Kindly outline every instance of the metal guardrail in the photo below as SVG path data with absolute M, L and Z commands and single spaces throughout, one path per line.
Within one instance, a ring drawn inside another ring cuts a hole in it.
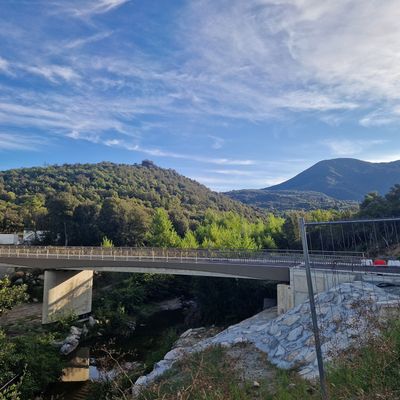
M 0 256 L 4 257 L 49 259 L 108 260 L 122 261 L 171 262 L 194 263 L 204 262 L 217 264 L 222 263 L 260 264 L 265 263 L 302 264 L 303 260 L 303 255 L 301 251 L 272 249 L 273 250 L 233 250 L 199 249 L 155 248 L 143 247 L 137 248 L 115 247 L 111 248 L 95 247 L 68 247 L 46 246 L 0 246 Z M 362 253 L 330 253 L 314 252 L 311 256 L 312 263 L 319 264 L 336 264 L 361 265 Z

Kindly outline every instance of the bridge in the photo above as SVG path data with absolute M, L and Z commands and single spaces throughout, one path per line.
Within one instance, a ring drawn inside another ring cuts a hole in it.
M 32 246 L 0 246 L 0 265 L 23 268 L 40 269 L 44 271 L 44 288 L 42 322 L 46 323 L 54 321 L 61 315 L 69 311 L 73 311 L 80 315 L 89 313 L 91 309 L 93 271 L 136 273 L 149 273 L 268 280 L 278 282 L 278 308 L 284 311 L 304 300 L 307 296 L 306 290 L 301 288 L 305 283 L 302 251 L 266 250 L 261 251 L 241 250 L 170 249 L 152 248 L 52 247 Z M 363 253 L 345 253 L 313 252 L 311 256 L 311 263 L 315 271 L 335 271 L 335 281 L 353 280 L 359 274 L 377 274 L 377 268 L 365 265 Z M 334 284 L 323 278 L 322 284 L 316 283 L 316 291 L 326 290 Z M 400 275 L 400 267 L 389 267 L 384 270 L 387 275 Z M 298 290 L 292 291 L 293 286 L 298 286 Z

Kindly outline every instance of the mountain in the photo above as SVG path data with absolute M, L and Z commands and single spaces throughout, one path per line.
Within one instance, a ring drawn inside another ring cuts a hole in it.
M 100 206 L 108 198 L 115 198 L 133 200 L 139 205 L 147 209 L 162 207 L 173 213 L 180 213 L 184 215 L 190 220 L 197 220 L 209 208 L 222 211 L 234 211 L 250 219 L 261 216 L 262 212 L 231 199 L 226 196 L 212 191 L 194 180 L 184 177 L 173 170 L 160 168 L 150 161 L 145 160 L 140 164 L 129 165 L 106 162 L 95 164 L 71 164 L 15 169 L 0 172 L 0 200 L 20 207 L 30 196 L 39 195 L 46 201 L 58 193 L 69 193 L 77 203 L 92 202 Z
M 247 190 L 236 190 L 225 193 L 229 197 L 242 203 L 271 211 L 278 211 L 278 212 L 301 209 L 307 211 L 318 209 L 343 209 L 357 206 L 357 202 L 353 201 L 348 201 L 338 200 L 319 192 L 306 191 L 286 190 L 251 189 Z
M 375 191 L 382 195 L 387 193 L 393 185 L 400 183 L 400 161 L 384 163 L 374 163 L 348 158 L 339 158 L 319 162 L 296 176 L 280 184 L 267 188 L 270 191 L 284 190 L 309 191 L 320 192 L 339 200 L 351 200 L 360 201 L 367 193 Z

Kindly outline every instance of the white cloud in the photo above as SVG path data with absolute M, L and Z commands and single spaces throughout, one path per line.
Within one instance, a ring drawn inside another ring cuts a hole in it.
M 212 144 L 212 148 L 217 150 L 222 148 L 225 142 L 226 141 L 222 138 L 217 136 L 212 135 L 208 135 L 209 138 L 212 139 L 213 143 Z
M 373 156 L 368 156 L 365 158 L 365 162 L 366 161 L 377 163 L 386 163 L 400 160 L 400 152 L 394 154 L 392 154 L 394 153 L 382 155 L 378 155 L 374 154 Z
M 1 57 L 0 58 L 0 72 L 4 72 L 8 73 L 9 71 L 10 65 L 9 67 L 9 62 L 5 59 Z
M 343 0 L 327 2 L 316 0 L 198 0 L 188 2 L 173 25 L 179 27 L 170 34 L 177 40 L 168 51 L 168 58 L 162 58 L 158 52 L 149 53 L 136 42 L 129 29 L 112 15 L 86 30 L 64 31 L 73 33 L 72 39 L 67 35 L 60 40 L 50 36 L 38 25 L 31 36 L 22 26 L 12 38 L 18 51 L 7 53 L 7 60 L 0 58 L 0 71 L 11 71 L 25 84 L 23 92 L 16 86 L 5 92 L 1 86 L 0 122 L 18 129 L 33 128 L 54 135 L 64 135 L 77 140 L 87 140 L 111 146 L 127 146 L 118 134 L 135 138 L 142 146 L 130 149 L 154 156 L 190 160 L 218 165 L 260 165 L 260 160 L 196 156 L 154 148 L 146 144 L 143 121 L 161 122 L 163 135 L 184 131 L 186 126 L 212 122 L 211 148 L 220 149 L 225 144 L 214 124 L 240 119 L 257 123 L 273 118 L 287 119 L 288 115 L 309 113 L 331 123 L 339 125 L 348 118 L 356 118 L 363 126 L 376 126 L 400 122 L 400 76 L 398 69 L 400 58 L 400 8 L 395 0 L 379 1 Z M 71 16 L 87 19 L 116 10 L 130 0 L 56 0 L 50 8 L 58 13 L 59 18 L 71 23 Z M 323 143 L 336 155 L 357 155 L 371 147 L 370 142 L 349 140 L 333 140 Z M 121 47 L 110 53 L 99 46 L 88 49 L 87 45 L 111 36 Z M 30 86 L 30 74 L 40 76 L 57 85 Z M 161 129 L 153 126 L 148 134 L 160 134 Z M 46 14 L 38 15 L 46 27 Z M 109 23 L 114 23 L 115 31 L 104 27 Z M 0 29 L 3 36 L 8 29 Z M 115 134 L 118 138 L 108 139 Z
M 385 108 L 380 108 L 369 113 L 363 116 L 359 121 L 360 124 L 365 127 L 377 127 L 400 122 L 400 105 L 395 105 L 393 106 L 388 106 Z
M 220 169 L 216 170 L 209 170 L 206 172 L 210 172 L 215 174 L 233 176 L 249 176 L 254 175 L 254 171 L 227 169 Z
M 6 133 L 0 132 L 0 150 L 18 150 L 29 151 L 36 150 L 47 142 L 44 139 L 36 137 L 29 136 L 12 133 Z
M 111 36 L 113 32 L 111 31 L 108 31 L 104 32 L 100 32 L 84 38 L 80 38 L 73 40 L 69 41 L 63 46 L 68 49 L 75 49 L 80 48 L 88 44 L 100 41 Z
M 97 14 L 103 14 L 111 11 L 117 8 L 130 1 L 131 0 L 71 0 L 71 1 L 59 3 L 58 4 L 64 12 L 71 14 L 73 16 L 81 18 L 90 17 Z
M 182 29 L 188 31 L 192 52 L 198 57 L 191 66 L 207 76 L 213 87 L 209 89 L 215 98 L 222 100 L 227 107 L 237 105 L 241 102 L 257 116 L 260 109 L 269 110 L 277 108 L 305 111 L 351 110 L 357 107 L 375 107 L 387 101 L 396 102 L 400 101 L 400 75 L 397 68 L 400 63 L 400 9 L 396 0 L 389 0 L 384 2 L 343 0 L 328 2 L 316 0 L 255 0 L 251 1 L 231 0 L 200 0 L 191 3 L 187 16 L 189 24 L 183 23 Z
M 244 166 L 253 165 L 257 162 L 253 160 L 245 160 L 225 158 L 217 158 L 197 156 L 198 155 L 185 154 L 163 150 L 158 148 L 149 148 L 143 147 L 137 144 L 131 144 L 121 140 L 115 139 L 107 140 L 104 143 L 105 145 L 119 147 L 128 150 L 142 153 L 156 157 L 162 157 L 189 160 L 202 163 L 206 163 L 220 165 L 237 165 Z
M 219 191 L 227 191 L 239 188 L 257 188 L 266 187 L 274 185 L 283 181 L 285 179 L 270 179 L 260 176 L 255 176 L 252 178 L 241 179 L 237 177 L 226 178 L 222 178 L 209 176 L 199 175 L 194 175 L 196 176 L 191 176 L 191 178 L 205 185 L 210 187 L 214 190 Z
M 75 72 L 72 68 L 68 66 L 52 65 L 42 65 L 32 66 L 26 65 L 21 67 L 30 73 L 42 76 L 54 83 L 58 82 L 60 78 L 65 81 L 70 81 L 75 80 L 80 78 L 79 74 Z
M 359 140 L 341 139 L 343 140 L 336 139 L 331 140 L 326 140 L 321 143 L 328 147 L 329 147 L 330 151 L 336 156 L 354 156 L 362 153 L 366 150 L 372 147 L 385 143 L 385 140 Z

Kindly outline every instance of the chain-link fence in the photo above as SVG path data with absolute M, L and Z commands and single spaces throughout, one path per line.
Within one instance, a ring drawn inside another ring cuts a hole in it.
M 398 317 L 400 301 L 400 261 L 398 257 L 400 253 L 399 233 L 400 218 L 305 223 L 304 219 L 300 220 L 304 257 L 304 265 L 292 270 L 291 283 L 295 306 L 309 298 L 309 303 L 316 354 L 315 367 L 317 367 L 321 386 L 321 394 L 324 399 L 329 399 L 329 391 L 326 382 L 325 364 L 349 355 L 352 349 L 359 348 L 377 337 L 391 319 Z M 316 252 L 326 256 L 323 260 L 315 256 Z M 351 257 L 343 257 L 344 252 L 351 253 Z

